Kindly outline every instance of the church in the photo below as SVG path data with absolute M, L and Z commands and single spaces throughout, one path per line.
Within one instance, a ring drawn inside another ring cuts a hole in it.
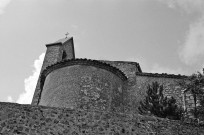
M 47 49 L 39 78 L 37 84 L 31 105 L 27 105 L 12 103 L 0 102 L 0 134 L 5 135 L 90 135 L 161 135 L 168 135 L 177 134 L 182 135 L 199 133 L 200 135 L 204 135 L 204 128 L 193 125 L 182 124 L 180 121 L 174 121 L 153 116 L 139 115 L 137 109 L 140 101 L 145 97 L 148 85 L 155 81 L 164 86 L 164 95 L 174 97 L 179 105 L 180 105 L 187 109 L 192 108 L 192 95 L 182 90 L 178 85 L 178 81 L 183 80 L 188 76 L 176 75 L 172 74 L 144 73 L 138 62 L 122 61 L 115 61 L 83 59 L 75 57 L 74 44 L 73 37 L 68 37 L 46 45 Z
M 146 93 L 147 85 L 153 82 L 157 81 L 160 85 L 164 85 L 164 95 L 173 97 L 177 100 L 178 104 L 183 105 L 184 100 L 185 100 L 183 95 L 182 90 L 177 84 L 179 80 L 187 78 L 186 76 L 169 74 L 146 73 L 142 72 L 142 68 L 140 67 L 139 63 L 135 62 L 123 61 L 109 61 L 99 60 L 81 59 L 75 57 L 74 44 L 73 37 L 67 37 L 46 45 L 47 49 L 42 67 L 41 72 L 32 102 L 32 105 L 38 105 L 76 109 L 81 108 L 91 110 L 105 111 L 109 111 L 114 110 L 118 112 L 137 111 L 137 107 L 139 102 L 143 99 Z

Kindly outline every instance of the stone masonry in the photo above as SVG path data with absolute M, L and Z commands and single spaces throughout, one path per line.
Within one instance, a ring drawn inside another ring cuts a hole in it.
M 0 103 L 0 134 L 5 135 L 21 134 L 28 135 L 51 135 L 49 134 L 58 135 L 82 135 L 80 134 L 95 135 L 101 134 L 108 135 L 165 135 L 191 135 L 195 134 L 204 135 L 204 128 L 195 126 L 190 126 L 182 124 L 178 121 L 171 121 L 148 116 L 140 116 L 137 109 L 140 101 L 143 100 L 146 94 L 148 84 L 156 81 L 160 84 L 164 86 L 164 96 L 173 97 L 177 100 L 177 104 L 188 110 L 193 107 L 193 99 L 191 93 L 185 92 L 178 84 L 181 80 L 185 80 L 187 76 L 169 74 L 145 73 L 143 72 L 138 62 L 94 60 L 75 58 L 73 37 L 58 40 L 57 42 L 46 45 L 47 49 L 39 78 L 37 84 L 31 105 L 21 105 L 13 103 Z

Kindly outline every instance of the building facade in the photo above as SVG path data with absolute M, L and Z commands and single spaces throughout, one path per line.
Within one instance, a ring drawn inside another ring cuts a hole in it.
M 107 111 L 111 110 L 120 111 L 137 111 L 138 104 L 144 97 L 146 95 L 147 85 L 153 82 L 157 81 L 159 84 L 164 86 L 164 96 L 171 96 L 176 99 L 178 104 L 183 105 L 186 99 L 182 90 L 180 86 L 178 85 L 179 81 L 185 79 L 187 76 L 169 74 L 147 73 L 142 72 L 140 65 L 136 62 L 122 61 L 111 61 L 99 60 L 81 59 L 75 57 L 73 37 L 69 37 L 67 38 L 61 39 L 54 43 L 48 44 L 46 45 L 47 49 L 44 60 L 40 75 L 35 92 L 32 102 L 32 105 L 40 105 L 58 107 L 64 107 L 74 109 L 79 108 L 100 110 Z

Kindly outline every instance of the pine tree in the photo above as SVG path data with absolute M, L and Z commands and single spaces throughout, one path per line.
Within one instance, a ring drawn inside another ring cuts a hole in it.
M 180 108 L 176 105 L 176 101 L 173 97 L 169 98 L 163 96 L 163 85 L 159 85 L 158 82 L 153 82 L 151 86 L 150 83 L 147 87 L 147 94 L 144 100 L 140 102 L 140 106 L 138 107 L 139 113 L 143 114 L 147 114 L 150 113 L 156 116 L 164 118 L 169 117 L 167 118 L 174 119 L 180 119 L 182 115 L 182 112 Z

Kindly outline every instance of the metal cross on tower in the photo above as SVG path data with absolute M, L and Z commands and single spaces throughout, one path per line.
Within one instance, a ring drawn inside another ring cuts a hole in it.
M 68 35 L 69 35 L 68 31 L 65 35 L 67 36 L 65 37 L 66 39 Z

